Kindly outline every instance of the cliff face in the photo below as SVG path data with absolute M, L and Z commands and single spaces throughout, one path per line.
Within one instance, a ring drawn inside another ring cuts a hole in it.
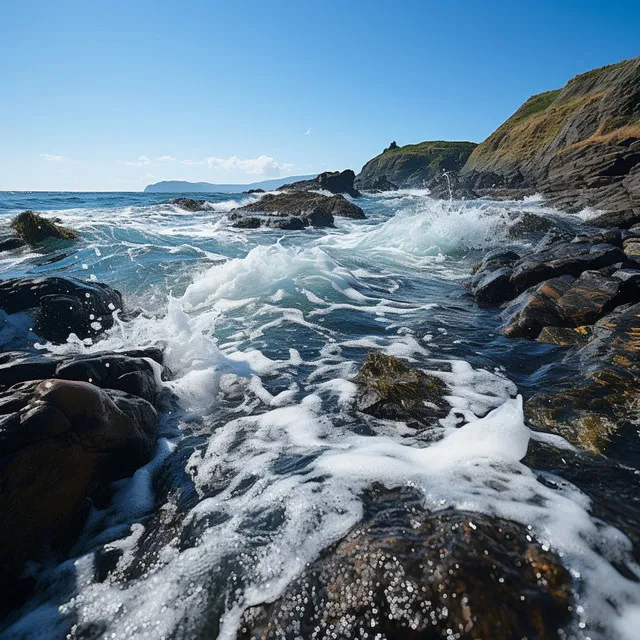
M 573 211 L 589 206 L 612 211 L 640 208 L 640 57 L 588 72 L 575 77 L 561 89 L 540 94 L 529 99 L 504 123 L 473 151 L 459 176 L 466 186 L 478 192 L 494 189 L 531 189 L 541 191 L 557 205 Z
M 427 188 L 438 190 L 447 189 L 446 182 L 442 178 L 443 171 L 458 173 L 476 146 L 476 143 L 467 142 L 430 141 L 399 147 L 394 143 L 382 153 L 366 163 L 355 181 L 356 188 L 363 190 L 387 190 L 395 188 Z

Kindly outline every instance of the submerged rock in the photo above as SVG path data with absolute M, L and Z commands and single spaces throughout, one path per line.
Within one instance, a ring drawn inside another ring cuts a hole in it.
M 11 230 L 9 233 L 4 231 L 0 232 L 0 252 L 9 251 L 20 248 L 26 246 L 25 242 L 15 231 Z
M 11 223 L 11 227 L 25 243 L 34 246 L 38 245 L 47 240 L 74 240 L 78 237 L 75 231 L 65 228 L 46 218 L 32 211 L 28 210 L 20 214 L 13 219 Z
M 177 198 L 170 201 L 170 204 L 173 204 L 184 210 L 192 212 L 197 212 L 202 211 L 210 209 L 209 208 L 207 201 L 203 199 L 181 198 Z
M 91 504 L 104 505 L 109 497 L 111 481 L 128 476 L 150 459 L 156 438 L 156 412 L 151 404 L 139 397 L 119 391 L 106 391 L 86 382 L 59 380 L 42 380 L 23 383 L 0 394 L 0 482 L 3 498 L 0 505 L 0 589 L 6 605 L 14 598 L 18 599 L 29 586 L 31 572 L 23 573 L 28 564 L 49 559 L 52 554 L 65 553 L 81 530 Z
M 450 406 L 444 398 L 448 390 L 446 384 L 435 376 L 426 374 L 418 369 L 411 368 L 405 361 L 379 353 L 369 353 L 355 380 L 358 390 L 356 397 L 356 410 L 384 419 L 406 421 L 410 427 L 427 426 L 433 423 L 433 419 L 447 415 Z
M 385 638 L 390 640 L 455 637 L 463 640 L 511 640 L 515 638 L 550 640 L 561 637 L 558 632 L 571 618 L 571 578 L 557 556 L 534 540 L 526 528 L 513 522 L 478 513 L 450 510 L 428 514 L 418 504 L 412 507 L 402 491 L 388 491 L 385 503 L 294 580 L 277 601 L 248 609 L 241 620 L 238 638 L 242 640 L 292 640 L 300 638 Z
M 278 188 L 278 191 L 299 191 L 322 190 L 335 194 L 347 194 L 356 198 L 361 196 L 360 192 L 354 187 L 355 174 L 351 168 L 343 171 L 329 172 L 323 172 L 314 179 L 295 182 L 284 185 Z
M 123 303 L 121 294 L 107 285 L 99 282 L 91 282 L 65 277 L 43 277 L 41 278 L 17 278 L 0 281 L 0 309 L 8 314 L 27 312 L 34 318 L 34 330 L 37 335 L 46 340 L 56 343 L 64 342 L 71 332 L 82 338 L 94 337 L 113 326 L 113 312 L 122 310 Z

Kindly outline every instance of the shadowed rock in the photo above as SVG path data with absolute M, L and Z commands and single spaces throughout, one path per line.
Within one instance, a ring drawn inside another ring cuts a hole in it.
M 360 192 L 354 187 L 355 173 L 350 169 L 339 172 L 323 172 L 314 179 L 295 182 L 283 185 L 277 189 L 280 191 L 299 191 L 322 190 L 335 194 L 347 194 L 356 198 L 361 196 Z
M 177 198 L 170 201 L 170 203 L 184 210 L 192 212 L 197 212 L 207 210 L 210 208 L 206 200 L 202 199 L 182 198 Z

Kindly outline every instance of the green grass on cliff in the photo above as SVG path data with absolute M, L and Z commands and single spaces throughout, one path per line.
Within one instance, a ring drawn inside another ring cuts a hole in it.
M 471 153 L 478 143 L 462 141 L 427 141 L 422 143 L 406 145 L 385 151 L 377 157 L 390 157 L 398 155 L 439 155 L 443 156 L 458 153 Z

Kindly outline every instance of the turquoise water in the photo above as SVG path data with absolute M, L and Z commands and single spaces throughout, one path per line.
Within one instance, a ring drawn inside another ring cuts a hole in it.
M 0 218 L 7 220 L 28 207 L 55 216 L 81 234 L 76 244 L 40 252 L 23 250 L 0 255 L 0 277 L 63 274 L 106 282 L 124 293 L 128 311 L 98 343 L 47 345 L 16 324 L 11 337 L 27 348 L 58 353 L 88 353 L 160 344 L 164 347 L 175 403 L 163 413 L 157 457 L 131 480 L 120 482 L 111 507 L 93 513 L 71 559 L 62 565 L 44 567 L 37 596 L 8 622 L 4 632 L 11 638 L 233 637 L 241 609 L 265 597 L 275 598 L 298 571 L 357 522 L 361 514 L 360 492 L 376 480 L 391 486 L 411 483 L 423 491 L 427 507 L 455 506 L 502 515 L 531 526 L 535 534 L 563 556 L 576 577 L 576 598 L 585 604 L 569 637 L 629 637 L 640 601 L 640 589 L 611 565 L 622 558 L 632 573 L 637 571 L 627 539 L 611 526 L 599 527 L 590 512 L 590 498 L 576 485 L 561 479 L 554 490 L 539 481 L 539 473 L 518 461 L 532 434 L 524 424 L 519 396 L 552 387 L 566 375 L 555 347 L 501 337 L 496 310 L 478 308 L 459 284 L 484 251 L 508 245 L 524 249 L 530 240 L 513 240 L 508 229 L 522 210 L 560 217 L 537 198 L 525 202 L 435 201 L 418 190 L 360 198 L 366 221 L 336 220 L 336 228 L 295 232 L 232 229 L 225 215 L 239 203 L 259 197 L 240 194 L 196 194 L 209 202 L 207 211 L 188 213 L 170 204 L 171 194 L 0 193 Z M 369 351 L 374 349 L 409 359 L 420 368 L 436 372 L 449 384 L 454 412 L 425 435 L 400 425 L 372 419 L 352 411 L 353 377 Z M 120 560 L 105 574 L 96 569 L 106 552 L 116 550 Z M 576 454 L 558 437 L 552 443 L 568 456 Z

